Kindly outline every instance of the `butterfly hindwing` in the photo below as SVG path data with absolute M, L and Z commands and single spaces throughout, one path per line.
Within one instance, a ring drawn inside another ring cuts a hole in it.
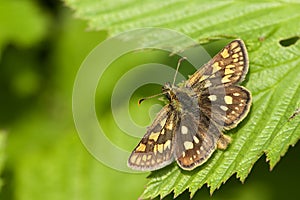
M 177 121 L 177 116 L 170 105 L 166 105 L 157 115 L 154 121 L 151 126 L 147 128 L 147 132 L 141 140 L 130 156 L 128 160 L 128 164 L 131 168 L 140 170 L 145 171 L 151 171 L 156 169 L 161 168 L 169 164 L 174 161 L 173 150 L 173 142 L 174 132 Z
M 233 128 L 242 120 L 243 120 L 248 113 L 251 103 L 251 94 L 248 90 L 241 86 L 237 86 L 219 87 L 212 88 L 209 90 L 204 90 L 199 98 L 199 102 L 202 113 L 206 115 L 220 126 L 225 129 L 229 129 Z

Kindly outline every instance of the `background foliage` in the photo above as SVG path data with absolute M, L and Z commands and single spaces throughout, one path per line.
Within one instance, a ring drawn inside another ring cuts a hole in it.
M 299 116 L 287 123 L 288 118 L 299 105 L 300 92 L 299 79 L 299 64 L 300 47 L 297 39 L 300 35 L 299 5 L 297 1 L 247 3 L 232 1 L 193 2 L 169 1 L 160 4 L 155 1 L 143 1 L 143 3 L 120 1 L 66 1 L 67 5 L 75 10 L 76 16 L 88 20 L 90 28 L 87 32 L 87 23 L 74 17 L 73 12 L 59 1 L 10 1 L 0 0 L 0 7 L 0 111 L 0 169 L 2 169 L 0 199 L 125 199 L 137 199 L 145 189 L 147 174 L 126 174 L 112 170 L 98 162 L 88 153 L 80 142 L 73 123 L 71 105 L 73 83 L 79 66 L 88 53 L 100 42 L 110 35 L 133 28 L 153 25 L 171 28 L 184 32 L 200 42 L 207 42 L 211 39 L 238 37 L 244 39 L 249 50 L 251 65 L 250 73 L 245 85 L 253 92 L 254 104 L 249 119 L 227 134 L 232 134 L 234 141 L 226 155 L 219 151 L 204 168 L 208 170 L 213 167 L 220 157 L 224 158 L 215 169 L 232 156 L 235 149 L 240 149 L 239 144 L 246 144 L 236 160 L 231 160 L 232 163 L 241 163 L 241 165 L 232 165 L 220 180 L 211 173 L 210 179 L 204 179 L 203 184 L 208 180 L 213 190 L 219 187 L 222 181 L 227 182 L 210 197 L 207 187 L 197 190 L 201 183 L 193 184 L 194 199 L 271 199 L 296 198 L 300 163 L 299 159 L 300 147 L 291 148 L 285 157 L 269 172 L 284 154 L 290 144 L 295 144 L 299 137 Z M 153 174 L 149 186 L 144 194 L 148 197 L 160 194 L 171 200 L 174 194 L 167 195 L 174 187 L 179 200 L 190 196 L 187 191 L 179 195 L 188 186 L 192 184 L 189 180 L 197 180 L 196 174 L 180 173 L 175 165 Z M 149 52 L 138 52 L 114 63 L 116 72 L 119 66 L 133 67 L 139 64 L 153 61 L 175 66 L 178 58 L 167 57 L 165 53 Z M 108 137 L 117 144 L 129 150 L 137 143 L 136 139 L 123 137 L 122 132 L 115 127 L 107 109 L 109 101 L 97 99 L 98 111 L 105 114 L 108 124 L 106 128 L 110 133 Z M 222 40 L 217 42 L 209 42 L 205 47 L 213 56 L 228 40 Z M 135 98 L 152 94 L 160 90 L 156 84 L 138 90 Z M 142 117 L 147 105 L 141 110 L 133 108 L 132 113 Z M 233 175 L 235 171 L 242 180 L 249 176 L 243 185 Z M 162 178 L 178 183 L 174 185 L 164 183 Z M 261 152 L 266 152 L 270 165 L 265 162 L 266 156 Z M 139 123 L 149 123 L 150 119 L 146 118 Z

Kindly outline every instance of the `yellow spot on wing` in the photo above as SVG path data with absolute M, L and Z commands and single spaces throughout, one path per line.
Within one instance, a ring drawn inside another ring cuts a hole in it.
M 151 133 L 149 137 L 149 139 L 151 139 L 155 141 L 157 141 L 158 138 L 160 134 L 160 132 L 155 132 L 157 133 Z
M 238 54 L 234 54 L 233 53 L 232 58 L 238 58 L 240 56 Z
M 147 155 L 146 154 L 142 156 L 142 160 L 145 161 L 147 161 Z
M 233 75 L 230 74 L 225 76 L 224 76 L 221 81 L 222 83 L 226 83 L 231 81 L 230 80 L 229 78 Z
M 229 64 L 225 67 L 228 68 L 234 68 L 236 66 L 233 64 Z
M 210 76 L 206 75 L 202 75 L 199 81 L 200 82 L 208 78 Z
M 238 47 L 232 50 L 234 51 L 232 52 L 236 53 L 242 50 L 240 49 L 242 48 Z
M 171 121 L 167 124 L 166 125 L 166 129 L 171 130 L 173 129 L 173 122 Z
M 163 145 L 165 144 L 157 144 L 157 148 L 158 152 L 163 153 Z
M 155 164 L 155 160 L 153 158 L 151 161 L 151 165 L 154 165 Z
M 136 151 L 139 151 L 144 152 L 146 148 L 146 145 L 142 143 L 140 143 L 140 144 L 136 149 Z
M 225 70 L 224 74 L 226 75 L 234 73 L 234 70 L 230 70 L 232 69 L 226 67 Z
M 132 154 L 130 160 L 132 163 L 136 163 L 136 161 L 137 155 L 133 154 L 133 156 Z
M 232 104 L 233 100 L 234 99 L 230 96 L 225 96 L 224 99 L 225 103 L 228 104 Z
M 160 125 L 163 127 L 165 125 L 167 118 L 163 118 L 165 119 L 161 120 Z
M 215 72 L 220 70 L 222 68 L 220 67 L 218 62 L 216 62 L 212 65 L 213 69 L 212 74 L 216 73 Z
M 228 49 L 225 48 L 221 53 L 221 56 L 224 58 L 228 58 L 229 56 Z
M 135 162 L 136 164 L 140 164 L 141 160 L 141 156 L 138 156 Z
M 239 45 L 238 42 L 232 42 L 231 45 L 231 49 L 233 49 Z
M 165 151 L 168 147 L 170 150 L 171 146 L 171 140 L 167 140 L 164 145 L 164 149 Z

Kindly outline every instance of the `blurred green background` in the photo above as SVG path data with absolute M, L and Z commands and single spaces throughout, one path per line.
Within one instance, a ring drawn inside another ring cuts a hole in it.
M 86 150 L 80 141 L 75 128 L 72 116 L 72 96 L 73 84 L 80 65 L 91 50 L 108 36 L 105 31 L 88 31 L 86 22 L 80 20 L 73 16 L 71 10 L 58 1 L 27 0 L 21 1 L 10 1 L 0 0 L 0 136 L 0 144 L 1 186 L 0 199 L 11 200 L 59 199 L 63 200 L 72 199 L 94 200 L 99 199 L 137 199 L 144 189 L 147 174 L 129 174 L 116 171 L 103 165 L 92 157 Z M 289 150 L 288 154 L 282 159 L 272 172 L 270 173 L 264 155 L 255 165 L 246 182 L 242 185 L 234 176 L 211 197 L 206 187 L 197 192 L 194 199 L 282 199 L 288 197 L 298 198 L 298 181 L 300 177 L 299 169 L 300 165 L 299 159 L 300 147 L 298 146 Z M 96 105 L 99 116 L 108 121 L 105 128 L 109 133 L 108 137 L 115 143 L 129 150 L 139 141 L 134 138 L 124 137 L 121 131 L 113 124 L 109 110 L 109 99 L 96 99 Z M 178 58 L 169 58 L 166 53 L 150 52 L 133 53 L 113 64 L 117 66 L 130 68 L 136 65 L 153 61 L 175 66 Z M 132 99 L 134 103 L 140 96 L 147 96 L 159 92 L 161 86 L 155 85 L 149 85 L 138 90 Z M 214 55 L 226 42 L 223 41 L 204 46 Z M 132 107 L 134 113 L 140 117 L 152 105 L 152 99 L 142 108 Z M 114 79 L 108 79 L 106 83 L 109 87 L 113 86 Z M 178 197 L 184 200 L 189 196 L 187 192 Z M 145 118 L 140 123 L 149 123 L 151 119 Z M 168 195 L 167 199 L 172 199 L 172 195 Z

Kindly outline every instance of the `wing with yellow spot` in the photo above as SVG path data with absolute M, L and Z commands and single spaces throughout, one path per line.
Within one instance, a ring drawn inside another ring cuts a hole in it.
M 218 128 L 214 123 L 210 123 L 209 118 L 204 115 L 200 115 L 197 117 L 195 117 L 194 113 L 186 112 L 181 114 L 181 119 L 177 130 L 175 136 L 175 142 L 174 153 L 176 160 L 180 167 L 186 170 L 191 170 L 202 164 L 210 157 L 217 147 L 218 140 L 223 135 Z
M 173 148 L 173 140 L 177 122 L 177 112 L 168 104 L 158 113 L 154 121 L 150 127 L 148 127 L 147 132 L 141 140 L 140 142 L 131 154 L 128 160 L 128 166 L 133 169 L 137 170 L 146 171 L 152 171 L 163 167 L 169 164 L 174 161 Z
M 207 90 L 203 90 L 199 98 L 199 105 L 201 112 L 212 120 L 217 124 L 224 129 L 228 130 L 235 127 L 241 121 L 246 117 L 250 109 L 251 103 L 251 94 L 246 88 L 236 85 L 225 87 L 214 87 Z
M 206 88 L 222 85 L 229 86 L 243 81 L 248 71 L 248 57 L 246 48 L 242 40 L 237 39 L 233 41 L 226 46 L 205 65 L 197 71 L 187 80 L 186 85 L 187 87 L 191 87 L 197 90 L 197 89 L 202 90 Z

